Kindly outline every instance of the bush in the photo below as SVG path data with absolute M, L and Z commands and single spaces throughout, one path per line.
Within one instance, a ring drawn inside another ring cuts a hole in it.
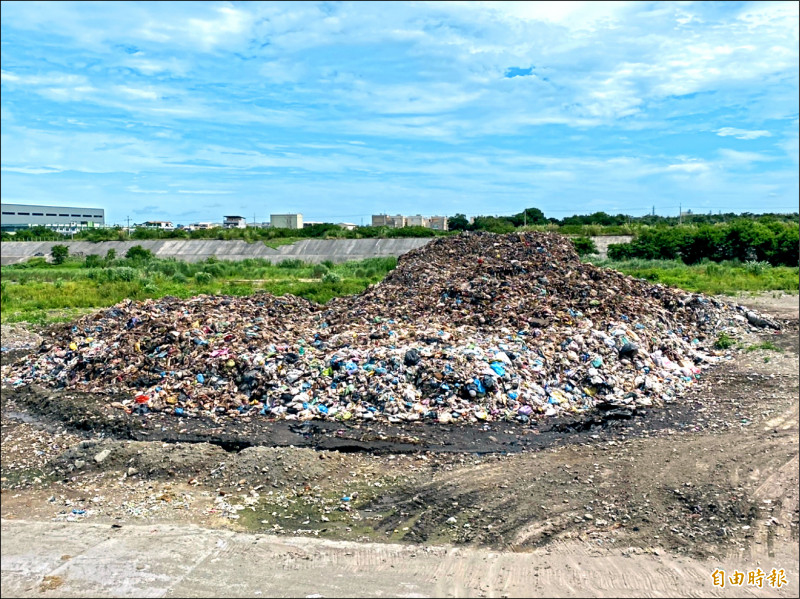
M 135 280 L 138 276 L 138 270 L 130 267 L 118 267 L 105 270 L 108 281 L 121 281 L 130 282 Z
M 54 245 L 51 250 L 51 255 L 53 259 L 53 263 L 57 265 L 63 264 L 69 256 L 69 250 L 67 246 L 63 245 Z
M 141 245 L 135 245 L 129 249 L 126 253 L 125 257 L 130 260 L 135 261 L 139 261 L 143 262 L 152 259 L 153 255 L 151 251 L 142 247 Z
M 188 281 L 188 277 L 184 274 L 181 272 L 175 272 L 177 273 L 173 274 L 171 278 L 174 283 L 181 284 L 186 284 Z
M 322 278 L 322 281 L 326 283 L 337 283 L 341 281 L 341 277 L 337 273 L 331 272 L 326 272 Z
M 83 267 L 88 268 L 97 268 L 103 266 L 103 262 L 102 258 L 98 255 L 91 254 L 86 256 Z
M 291 269 L 296 269 L 301 268 L 306 265 L 302 260 L 298 259 L 285 259 L 277 264 L 278 268 Z
M 204 271 L 200 271 L 195 273 L 194 277 L 196 282 L 200 284 L 206 284 L 211 282 L 213 277 L 210 273 Z
M 571 240 L 574 247 L 578 254 L 581 256 L 592 254 L 598 254 L 599 251 L 592 239 L 587 237 L 579 237 Z
M 313 267 L 312 271 L 313 277 L 319 278 L 329 272 L 329 268 L 323 264 L 318 264 Z
M 745 262 L 744 267 L 746 271 L 750 274 L 756 275 L 760 275 L 773 266 L 770 263 L 765 261 L 756 261 L 754 260 Z

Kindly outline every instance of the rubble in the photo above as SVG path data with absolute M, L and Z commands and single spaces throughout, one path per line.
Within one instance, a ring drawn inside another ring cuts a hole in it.
M 4 383 L 18 386 L 32 384 L 104 394 L 111 405 L 129 413 L 171 412 L 178 417 L 196 416 L 350 420 L 437 421 L 442 424 L 505 420 L 527 423 L 548 416 L 598 408 L 628 410 L 675 400 L 707 368 L 725 357 L 712 346 L 719 331 L 742 332 L 753 326 L 778 326 L 747 309 L 582 263 L 569 241 L 559 235 L 542 233 L 466 233 L 455 237 L 439 238 L 402 256 L 385 280 L 358 295 L 334 299 L 323 307 L 292 296 L 275 297 L 263 292 L 249 297 L 203 296 L 182 300 L 173 297 L 137 302 L 129 300 L 66 325 L 52 326 L 36 352 L 14 365 Z

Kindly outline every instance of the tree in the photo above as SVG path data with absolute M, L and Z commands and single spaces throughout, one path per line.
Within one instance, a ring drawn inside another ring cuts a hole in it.
M 543 212 L 537 208 L 527 208 L 522 212 L 512 216 L 508 219 L 516 226 L 533 225 L 538 225 L 547 224 L 548 221 Z
M 63 264 L 66 260 L 69 255 L 69 250 L 67 246 L 63 245 L 54 245 L 51 250 L 51 254 L 53 259 L 53 263 L 57 265 Z
M 509 219 L 491 216 L 480 216 L 475 218 L 473 223 L 470 228 L 471 230 L 480 231 L 485 231 L 500 234 L 511 233 L 515 228 L 513 224 Z
M 465 214 L 456 214 L 455 216 L 448 218 L 448 230 L 463 231 L 467 230 L 469 226 L 469 222 Z

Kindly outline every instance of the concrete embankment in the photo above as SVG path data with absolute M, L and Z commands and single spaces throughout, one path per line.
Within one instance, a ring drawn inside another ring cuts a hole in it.
M 299 259 L 309 263 L 317 263 L 327 260 L 342 262 L 376 257 L 399 256 L 411 250 L 422 246 L 429 242 L 430 238 L 410 238 L 406 239 L 386 239 L 304 240 L 273 249 L 260 242 L 249 243 L 238 240 L 165 240 L 83 242 L 3 242 L 1 248 L 2 265 L 23 262 L 36 256 L 49 257 L 53 246 L 59 244 L 67 245 L 71 256 L 97 255 L 104 257 L 112 248 L 120 258 L 133 246 L 139 245 L 161 258 L 172 258 L 189 262 L 198 262 L 214 256 L 221 260 L 235 261 L 250 258 L 259 258 L 279 262 L 286 259 Z
M 49 258 L 53 245 L 62 244 L 67 246 L 71 256 L 97 255 L 104 257 L 112 248 L 120 258 L 133 246 L 139 245 L 161 258 L 173 258 L 188 262 L 199 262 L 213 256 L 221 260 L 235 261 L 250 258 L 259 258 L 279 262 L 286 259 L 299 259 L 309 263 L 318 263 L 328 260 L 336 263 L 375 257 L 398 256 L 429 243 L 430 238 L 391 239 L 302 240 L 273 249 L 260 242 L 249 243 L 239 240 L 156 240 L 88 242 L 2 242 L 0 254 L 2 265 L 20 263 L 37 256 Z M 593 238 L 601 256 L 605 258 L 610 243 L 625 243 L 631 240 L 632 236 L 606 236 Z

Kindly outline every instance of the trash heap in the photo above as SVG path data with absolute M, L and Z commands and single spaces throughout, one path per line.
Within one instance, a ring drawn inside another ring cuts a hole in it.
M 648 406 L 674 400 L 709 366 L 723 358 L 712 346 L 719 331 L 775 324 L 745 309 L 582 263 L 567 238 L 547 233 L 468 233 L 437 239 L 402 256 L 385 280 L 358 295 L 334 299 L 323 307 L 293 296 L 275 297 L 264 292 L 249 297 L 201 296 L 186 300 L 169 297 L 141 302 L 126 301 L 68 324 L 51 327 L 37 353 L 16 365 L 6 382 L 17 386 L 33 383 L 106 395 L 113 406 L 132 412 L 168 411 L 177 415 L 228 417 L 259 416 L 267 418 L 460 422 L 511 420 L 525 423 L 547 416 L 585 411 L 597 406 Z

